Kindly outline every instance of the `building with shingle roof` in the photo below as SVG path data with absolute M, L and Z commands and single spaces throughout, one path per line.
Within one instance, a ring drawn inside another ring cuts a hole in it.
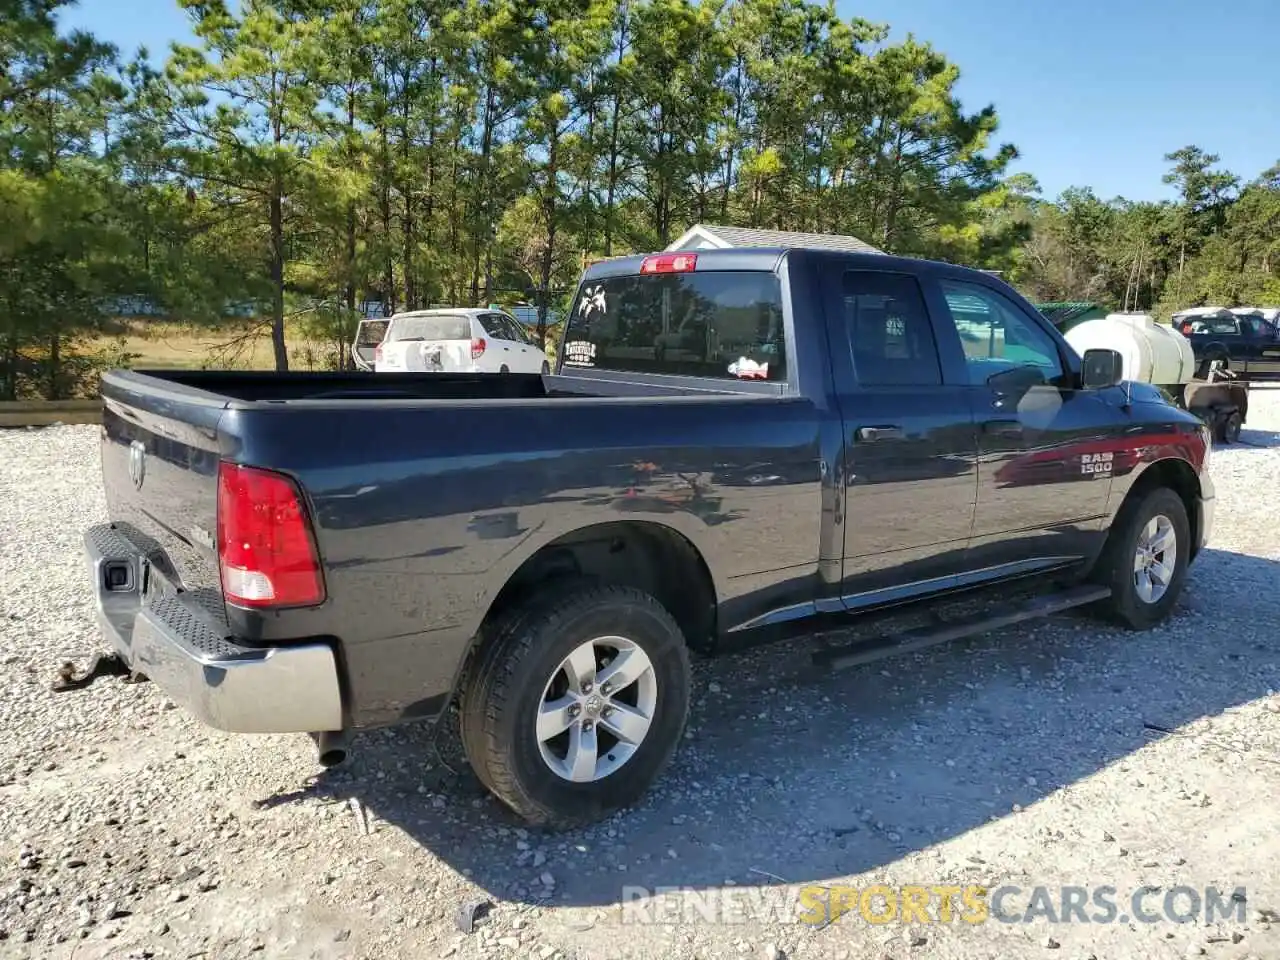
M 856 237 L 830 234 L 816 234 L 701 224 L 696 224 L 665 249 L 669 251 L 708 249 L 725 249 L 743 247 L 769 247 L 822 249 L 861 253 L 883 253 Z

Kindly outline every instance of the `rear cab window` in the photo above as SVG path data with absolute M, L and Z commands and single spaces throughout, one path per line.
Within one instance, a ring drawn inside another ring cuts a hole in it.
M 563 367 L 570 370 L 587 368 L 628 373 L 663 374 L 730 380 L 782 382 L 788 377 L 781 281 L 775 272 L 759 270 L 697 270 L 688 272 L 623 275 L 589 280 L 580 287 L 568 318 L 564 336 Z

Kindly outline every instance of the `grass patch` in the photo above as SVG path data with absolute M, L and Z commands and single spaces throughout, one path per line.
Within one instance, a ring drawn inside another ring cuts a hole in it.
M 149 321 L 122 320 L 113 322 L 110 331 L 86 343 L 82 352 L 93 354 L 117 352 L 128 357 L 130 366 L 138 368 L 271 370 L 275 367 L 269 326 L 258 323 L 225 324 L 215 328 Z M 329 369 L 335 345 L 307 340 L 298 331 L 286 328 L 286 341 L 291 369 Z

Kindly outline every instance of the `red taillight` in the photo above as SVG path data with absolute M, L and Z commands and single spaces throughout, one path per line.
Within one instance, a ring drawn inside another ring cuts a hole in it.
M 217 546 L 223 594 L 228 603 L 254 608 L 317 605 L 325 599 L 319 561 L 308 520 L 296 485 L 288 478 L 274 472 L 222 462 L 218 465 Z
M 485 352 L 487 344 L 485 338 L 473 337 L 471 341 L 470 353 L 472 359 L 477 359 Z
M 643 260 L 640 270 L 640 274 L 672 273 L 693 271 L 696 266 L 697 254 L 664 254 L 647 257 Z

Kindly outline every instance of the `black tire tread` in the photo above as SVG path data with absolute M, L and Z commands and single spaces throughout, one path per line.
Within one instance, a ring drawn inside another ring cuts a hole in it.
M 459 701 L 463 748 L 478 778 L 502 802 L 528 823 L 559 829 L 570 829 L 595 819 L 590 810 L 574 815 L 546 807 L 529 794 L 509 764 L 497 732 L 501 714 L 506 711 L 527 679 L 525 665 L 538 640 L 587 608 L 605 602 L 624 602 L 644 605 L 678 634 L 680 629 L 666 609 L 651 596 L 633 587 L 602 585 L 583 579 L 575 578 L 554 583 L 547 592 L 517 607 L 495 621 L 483 639 L 484 647 Z M 688 670 L 687 644 L 679 643 L 676 648 L 683 661 L 682 669 Z M 662 766 L 674 752 L 674 743 Z M 683 707 L 687 716 L 688 702 Z M 686 717 L 681 717 L 680 730 Z
M 1136 630 L 1145 630 L 1160 622 L 1176 602 L 1182 586 L 1190 550 L 1190 521 L 1183 500 L 1176 491 L 1164 486 L 1153 488 L 1125 502 L 1112 526 L 1111 532 L 1096 571 L 1095 579 L 1111 587 L 1112 594 L 1103 604 L 1103 612 L 1117 624 Z M 1153 605 L 1142 604 L 1132 595 L 1130 546 L 1137 533 L 1136 527 L 1156 512 L 1161 512 L 1169 516 L 1179 534 L 1177 566 L 1169 597 Z

